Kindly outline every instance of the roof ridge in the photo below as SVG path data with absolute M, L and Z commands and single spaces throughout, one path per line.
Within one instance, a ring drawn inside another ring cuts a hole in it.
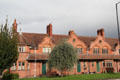
M 21 32 L 24 34 L 36 34 L 47 35 L 46 33 L 37 33 L 31 32 L 33 33 L 27 32 Z M 96 36 L 85 36 L 77 35 L 77 37 L 87 37 L 92 38 L 96 38 Z M 69 35 L 63 34 L 53 34 L 53 36 L 67 36 Z M 116 39 L 118 38 L 106 37 L 104 38 L 107 39 Z

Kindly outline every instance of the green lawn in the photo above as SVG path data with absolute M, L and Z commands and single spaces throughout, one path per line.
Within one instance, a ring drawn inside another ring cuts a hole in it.
M 114 73 L 108 74 L 110 73 L 106 73 L 104 74 L 86 74 L 78 75 L 74 75 L 62 77 L 57 77 L 51 78 L 45 77 L 33 78 L 19 79 L 15 79 L 18 80 L 98 80 L 109 79 L 114 78 L 115 79 L 120 78 L 120 73 Z

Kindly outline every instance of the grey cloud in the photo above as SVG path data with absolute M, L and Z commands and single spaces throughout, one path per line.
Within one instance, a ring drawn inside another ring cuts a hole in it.
M 19 23 L 18 28 L 22 28 L 22 31 L 27 32 L 32 32 L 45 33 L 46 31 L 46 25 L 50 23 L 54 24 L 53 25 L 53 33 L 60 34 L 68 34 L 68 31 L 71 29 L 75 30 L 75 32 L 79 35 L 91 36 L 95 36 L 96 34 L 96 30 L 99 28 L 105 28 L 105 33 L 107 37 L 117 37 L 116 19 L 115 12 L 115 3 L 119 1 L 119 0 L 78 0 L 0 0 L 0 14 L 1 18 L 0 19 L 0 23 L 4 22 L 5 16 L 8 15 L 10 20 L 9 21 L 11 25 L 15 17 Z

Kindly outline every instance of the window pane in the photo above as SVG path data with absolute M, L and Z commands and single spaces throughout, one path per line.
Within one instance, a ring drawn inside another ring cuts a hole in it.
M 19 46 L 18 49 L 19 52 L 25 52 L 25 46 Z
M 46 48 L 43 48 L 43 52 L 44 54 L 46 50 L 44 49 Z
M 30 64 L 29 62 L 27 66 L 28 68 L 27 67 L 28 71 L 30 68 Z
M 99 54 L 99 48 L 94 48 L 93 51 L 94 54 Z
M 45 48 L 43 48 L 43 53 L 50 53 L 51 52 L 51 48 L 47 47 Z
M 103 55 L 104 54 L 108 54 L 108 49 L 104 48 L 102 50 Z
M 19 62 L 18 69 L 19 70 L 21 70 L 21 64 L 23 63 Z
M 83 49 L 81 48 L 77 48 L 77 53 L 82 53 L 83 51 Z
M 22 67 L 23 71 L 25 68 L 25 64 L 26 63 L 22 62 Z
M 23 47 L 23 52 L 25 52 L 25 47 Z
M 51 53 L 51 48 L 49 48 L 49 53 Z

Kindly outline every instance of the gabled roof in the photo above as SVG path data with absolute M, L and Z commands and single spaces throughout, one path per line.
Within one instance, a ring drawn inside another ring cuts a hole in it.
M 19 35 L 19 42 L 20 44 L 24 44 L 29 45 L 35 47 L 33 46 L 38 46 L 38 44 L 40 44 L 45 37 L 49 35 L 45 34 L 37 33 L 22 33 L 22 35 Z M 53 43 L 56 44 L 65 39 L 68 39 L 70 37 L 67 35 L 65 35 L 53 34 L 52 37 L 50 37 Z M 92 41 L 93 42 L 96 38 L 97 37 L 92 37 L 82 36 L 78 36 L 78 40 L 79 39 L 85 43 L 87 47 L 89 47 Z M 112 48 L 113 50 L 115 48 L 118 41 L 117 39 L 111 38 L 105 38 L 105 40 Z
M 118 39 L 112 38 L 105 38 L 105 40 L 112 48 L 114 50 L 118 43 Z
M 79 39 L 85 43 L 88 48 L 93 40 L 94 41 L 96 38 L 97 37 L 90 37 L 82 36 L 78 36 Z

